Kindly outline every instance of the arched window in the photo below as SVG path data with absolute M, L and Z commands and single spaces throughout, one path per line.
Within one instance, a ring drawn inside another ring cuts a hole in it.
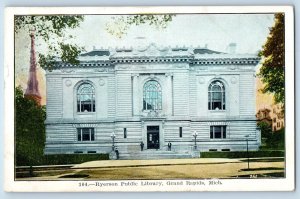
M 162 108 L 162 93 L 160 84 L 157 81 L 153 80 L 149 80 L 144 84 L 143 93 L 143 110 L 161 110 Z
M 95 94 L 94 87 L 89 83 L 83 83 L 78 87 L 77 94 L 77 112 L 95 112 Z
M 209 86 L 208 91 L 208 109 L 211 110 L 225 110 L 225 89 L 224 85 L 221 81 L 215 80 L 217 81 L 213 81 Z

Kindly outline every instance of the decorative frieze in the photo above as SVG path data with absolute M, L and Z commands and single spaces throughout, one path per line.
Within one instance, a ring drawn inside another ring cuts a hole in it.
M 68 63 L 58 62 L 55 64 L 54 68 L 93 68 L 104 67 L 111 66 L 111 65 L 110 61 L 103 62 L 101 63 L 93 61 L 85 61 L 87 62 L 82 62 L 78 65 L 73 65 Z M 69 70 L 65 70 L 66 73 Z
M 98 69 L 94 69 L 94 72 L 108 72 L 108 68 L 96 68 Z
M 226 126 L 230 125 L 230 122 L 228 121 L 210 121 L 212 122 L 207 122 L 207 125 L 210 126 L 222 126 L 226 125 Z
M 192 65 L 256 65 L 259 63 L 260 59 L 261 58 L 236 58 L 216 59 L 212 59 L 206 58 L 208 59 L 201 59 L 193 60 L 191 64 Z M 234 67 L 230 66 L 230 69 L 233 70 L 237 67 Z
M 72 126 L 76 128 L 94 128 L 99 126 L 99 124 L 91 123 L 73 123 Z
M 64 73 L 74 73 L 76 71 L 73 69 L 62 69 L 61 72 Z
M 154 58 L 148 57 L 123 57 L 121 58 L 111 58 L 111 63 L 114 64 L 119 64 L 136 63 L 189 63 L 192 61 L 192 57 L 184 57 L 180 58 L 176 57 L 158 57 Z
M 176 68 L 185 68 L 189 65 L 184 64 L 189 64 L 190 66 L 205 65 L 227 65 L 229 70 L 237 70 L 239 65 L 251 65 L 255 66 L 259 63 L 260 59 L 258 56 L 254 55 L 230 54 L 217 52 L 207 49 L 197 49 L 182 47 L 184 48 L 158 47 L 154 44 L 150 44 L 144 48 L 132 49 L 122 49 L 108 50 L 103 53 L 99 55 L 98 51 L 92 51 L 88 53 L 83 54 L 79 56 L 80 64 L 74 65 L 60 61 L 56 61 L 56 68 L 102 68 L 110 66 L 115 67 L 117 64 L 120 69 L 130 69 L 132 63 L 137 64 L 162 63 L 186 63 L 181 65 L 180 64 L 173 66 Z

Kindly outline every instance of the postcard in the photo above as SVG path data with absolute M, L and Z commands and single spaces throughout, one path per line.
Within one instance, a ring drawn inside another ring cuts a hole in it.
M 11 192 L 107 192 L 180 191 L 293 191 L 295 187 L 294 76 L 294 15 L 292 6 L 183 6 L 178 7 L 8 7 L 5 11 L 5 122 L 5 190 Z

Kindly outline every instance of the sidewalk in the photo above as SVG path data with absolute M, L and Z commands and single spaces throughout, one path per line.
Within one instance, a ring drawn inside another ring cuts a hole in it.
M 87 162 L 73 166 L 72 169 L 96 168 L 102 168 L 123 167 L 134 167 L 149 166 L 153 166 L 174 165 L 187 165 L 208 164 L 217 164 L 232 163 L 236 163 L 241 161 L 238 159 L 216 158 L 198 158 L 196 159 L 170 159 L 148 160 L 107 160 L 95 161 Z
M 69 168 L 53 168 L 55 167 L 33 170 L 37 177 L 19 177 L 18 180 L 68 180 L 72 179 L 81 180 L 89 179 L 100 180 L 129 180 L 178 179 L 195 179 L 218 178 L 250 178 L 251 175 L 255 175 L 262 178 L 279 177 L 284 177 L 284 170 L 285 166 L 283 158 L 250 158 L 250 164 L 251 170 L 247 170 L 247 159 L 207 158 L 198 158 L 196 159 L 171 159 L 149 160 L 103 160 L 87 162 L 75 165 L 69 165 Z

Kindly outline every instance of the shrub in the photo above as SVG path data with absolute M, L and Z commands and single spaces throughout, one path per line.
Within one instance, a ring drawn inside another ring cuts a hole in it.
M 200 152 L 200 157 L 203 158 L 246 158 L 247 156 L 247 151 L 231 151 L 229 152 Z M 279 150 L 275 151 L 249 151 L 249 157 L 253 157 L 251 158 L 258 157 L 284 157 L 285 154 L 284 151 L 280 151 Z
M 262 145 L 261 149 L 284 149 L 285 145 L 285 129 L 283 128 L 277 131 L 273 132 L 270 125 L 268 123 L 261 121 L 263 122 L 259 122 L 258 125 L 261 129 Z

